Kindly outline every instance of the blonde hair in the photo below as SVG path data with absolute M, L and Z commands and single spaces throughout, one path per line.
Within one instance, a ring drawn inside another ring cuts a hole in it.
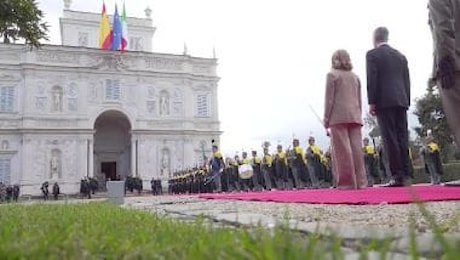
M 353 67 L 351 61 L 350 57 L 347 51 L 342 49 L 335 51 L 332 56 L 332 68 L 340 70 L 344 70 L 351 71 Z

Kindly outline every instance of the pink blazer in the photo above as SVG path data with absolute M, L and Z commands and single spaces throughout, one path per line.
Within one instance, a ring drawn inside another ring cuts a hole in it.
M 363 124 L 362 119 L 361 85 L 358 76 L 354 73 L 350 71 L 332 69 L 327 75 L 325 102 L 324 123 L 326 128 L 340 124 Z

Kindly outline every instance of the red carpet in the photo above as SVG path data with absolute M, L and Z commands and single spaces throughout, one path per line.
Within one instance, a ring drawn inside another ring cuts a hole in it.
M 433 186 L 427 185 L 414 185 L 410 187 L 394 187 L 390 188 L 380 187 L 374 187 L 361 190 L 344 190 L 328 189 L 308 190 L 286 191 L 254 192 L 229 193 L 215 194 L 203 194 L 199 196 L 200 198 L 213 199 L 225 199 L 254 201 L 264 201 L 290 203 L 332 204 L 350 204 L 357 205 L 386 203 L 391 204 L 400 204 L 411 203 L 415 201 L 424 201 L 422 202 L 435 201 L 460 200 L 460 187 Z

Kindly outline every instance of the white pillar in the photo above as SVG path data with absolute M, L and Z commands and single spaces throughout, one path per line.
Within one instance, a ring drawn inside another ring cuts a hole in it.
M 89 177 L 94 177 L 94 149 L 93 140 L 89 139 L 91 140 L 88 140 L 89 144 L 88 152 L 89 154 L 88 159 L 89 157 L 89 171 L 88 173 Z
M 133 136 L 131 143 L 131 176 L 135 177 L 136 175 L 137 170 L 136 167 L 137 166 L 136 163 L 137 154 L 136 153 L 136 140 Z

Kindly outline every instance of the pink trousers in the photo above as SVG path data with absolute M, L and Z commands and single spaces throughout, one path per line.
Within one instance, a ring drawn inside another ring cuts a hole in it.
M 338 125 L 330 126 L 332 155 L 333 171 L 336 187 L 339 189 L 361 189 L 367 187 L 367 179 L 365 170 L 364 159 L 361 142 L 362 142 L 361 125 L 355 124 L 342 124 Z

